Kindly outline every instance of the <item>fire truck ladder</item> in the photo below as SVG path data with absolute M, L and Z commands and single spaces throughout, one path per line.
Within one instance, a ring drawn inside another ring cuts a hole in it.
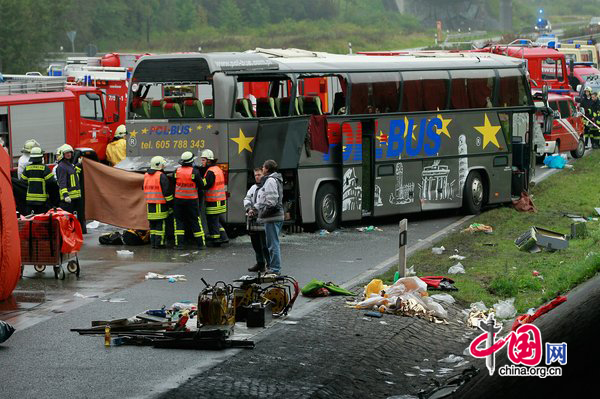
M 23 94 L 50 92 L 57 92 L 64 91 L 66 86 L 66 77 L 40 76 L 28 74 L 29 75 L 3 75 L 4 79 L 4 83 L 0 83 L 0 95 Z

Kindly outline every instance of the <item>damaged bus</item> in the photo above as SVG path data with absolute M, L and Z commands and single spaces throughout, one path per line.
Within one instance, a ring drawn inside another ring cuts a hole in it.
M 284 177 L 284 201 L 286 220 L 291 223 L 316 226 L 320 229 L 334 230 L 341 222 L 431 210 L 462 208 L 469 213 L 479 212 L 483 205 L 507 202 L 528 188 L 534 159 L 532 145 L 535 109 L 523 60 L 491 54 L 447 53 L 417 53 L 392 56 L 339 55 L 292 49 L 258 49 L 242 53 L 200 53 L 146 56 L 140 59 L 134 69 L 129 93 L 127 158 L 118 167 L 129 170 L 145 170 L 151 157 L 160 154 L 169 160 L 168 170 L 173 170 L 181 153 L 188 150 L 198 153 L 207 148 L 213 150 L 226 176 L 228 201 L 227 224 L 244 224 L 245 216 L 242 200 L 253 179 L 252 170 L 268 159 L 275 159 Z

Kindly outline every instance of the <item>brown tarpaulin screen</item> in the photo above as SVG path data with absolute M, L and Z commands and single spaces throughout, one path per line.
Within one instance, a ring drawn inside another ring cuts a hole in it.
M 147 218 L 143 186 L 144 174 L 130 172 L 115 168 L 83 158 L 83 169 L 85 185 L 85 215 L 87 220 L 95 220 L 112 225 L 127 228 L 143 230 L 149 230 L 149 224 Z

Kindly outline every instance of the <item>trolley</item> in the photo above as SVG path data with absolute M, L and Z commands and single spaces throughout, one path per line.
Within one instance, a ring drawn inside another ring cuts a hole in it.
M 54 271 L 54 275 L 56 279 L 64 280 L 66 274 L 63 268 L 65 261 L 67 271 L 74 274 L 79 278 L 80 272 L 80 267 L 77 252 L 69 253 L 64 253 L 61 251 L 62 245 L 62 238 L 59 225 L 59 221 L 50 215 L 37 215 L 30 218 L 22 219 L 18 220 L 19 233 L 21 240 L 21 276 L 23 276 L 24 265 L 32 265 L 37 272 L 43 272 L 47 266 L 52 266 Z

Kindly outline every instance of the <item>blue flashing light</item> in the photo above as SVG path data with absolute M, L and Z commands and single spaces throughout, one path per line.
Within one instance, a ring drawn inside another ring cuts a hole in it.
M 556 46 L 560 47 L 560 44 L 556 45 L 556 42 L 554 41 L 550 41 L 547 43 L 547 47 L 550 48 L 555 48 Z
M 570 90 L 568 89 L 550 89 L 547 91 L 551 93 L 562 94 L 566 94 L 570 93 Z
M 573 40 L 571 39 L 566 41 L 568 42 L 566 43 L 570 44 L 573 44 Z
M 590 45 L 594 44 L 593 43 L 593 40 L 589 39 L 588 41 L 587 39 L 587 44 Z
M 541 17 L 540 19 L 539 17 L 538 22 L 540 22 L 541 24 L 542 21 Z
M 528 40 L 526 39 L 520 39 L 519 42 L 519 44 L 525 45 L 528 44 Z
M 581 48 L 581 45 L 580 44 L 576 44 L 575 47 L 577 49 Z
M 132 76 L 132 71 L 128 70 L 127 69 L 127 74 L 126 76 L 127 80 L 130 80 Z
M 543 13 L 543 9 L 539 9 L 539 13 L 542 14 Z

